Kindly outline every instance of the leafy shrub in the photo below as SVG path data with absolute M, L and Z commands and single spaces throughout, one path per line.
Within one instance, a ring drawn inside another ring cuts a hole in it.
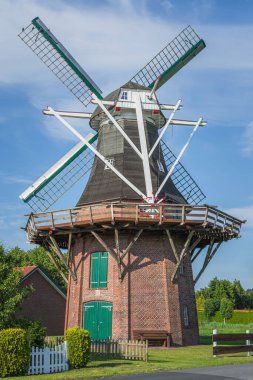
M 43 347 L 44 345 L 46 334 L 46 328 L 42 327 L 41 322 L 27 318 L 23 318 L 16 321 L 16 326 L 22 328 L 26 330 L 27 334 L 28 341 L 30 346 L 39 347 Z
M 66 338 L 68 345 L 68 358 L 69 364 L 71 368 L 80 368 L 85 367 L 87 363 L 90 359 L 90 337 L 88 331 L 83 329 L 79 327 L 74 327 L 67 330 L 66 334 Z
M 30 349 L 28 341 L 26 332 L 24 329 L 16 328 L 9 328 L 11 329 L 0 330 L 0 377 L 26 374 L 28 372 L 30 356 Z

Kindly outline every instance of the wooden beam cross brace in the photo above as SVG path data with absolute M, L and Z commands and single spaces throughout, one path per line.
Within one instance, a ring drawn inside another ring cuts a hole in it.
M 194 284 L 196 284 L 200 277 L 203 273 L 205 270 L 207 266 L 210 262 L 216 253 L 222 243 L 222 241 L 217 243 L 214 249 L 214 242 L 215 242 L 214 238 L 213 238 L 210 243 L 209 247 L 208 247 L 205 259 L 202 267 L 195 279 L 194 282 Z
M 143 229 L 140 230 L 136 233 L 134 237 L 131 241 L 127 247 L 124 251 L 124 252 L 121 256 L 122 261 L 124 258 L 128 253 L 132 247 L 138 239 L 142 233 L 143 231 Z
M 121 281 L 122 276 L 121 269 L 121 263 L 119 255 L 107 245 L 107 244 L 95 231 L 91 231 L 91 233 L 101 245 L 116 261 L 117 263 L 119 274 L 119 278 Z M 116 234 L 115 232 L 115 236 L 116 238 Z
M 192 252 L 192 255 L 191 262 L 192 264 L 199 255 L 202 251 L 204 247 L 200 247 L 194 255 L 194 252 Z
M 50 251 L 50 244 L 48 243 L 49 244 L 44 243 L 43 246 L 46 251 L 47 254 L 50 259 L 54 265 L 61 276 L 65 282 L 67 284 L 68 284 L 68 280 L 64 273 L 63 272 L 60 265 L 59 264 L 55 259 L 51 252 Z
M 177 263 L 175 268 L 171 277 L 171 281 L 173 282 L 176 276 L 178 270 L 184 258 L 185 258 L 189 251 L 189 246 L 192 238 L 194 234 L 194 231 L 190 231 L 190 233 L 188 235 L 183 248 L 180 254 L 179 259 Z
M 115 245 L 116 249 L 115 250 L 111 249 L 103 239 L 95 231 L 91 231 L 92 234 L 105 250 L 116 260 L 118 268 L 119 274 L 119 279 L 122 280 L 122 270 L 123 260 L 134 244 L 136 242 L 143 231 L 143 229 L 138 231 L 123 253 L 122 254 L 120 249 L 119 242 L 119 232 L 117 228 L 114 229 L 115 237 Z
M 70 266 L 69 267 L 67 261 L 64 257 L 58 245 L 56 240 L 55 239 L 52 235 L 49 235 L 49 236 L 51 243 L 51 247 L 55 252 L 67 270 L 68 271 L 75 282 L 77 281 L 77 277 L 75 273 L 72 270 Z

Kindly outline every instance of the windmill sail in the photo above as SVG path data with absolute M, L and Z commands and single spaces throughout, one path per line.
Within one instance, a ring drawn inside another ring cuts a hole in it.
M 38 179 L 27 189 L 19 197 L 32 208 L 36 212 L 43 212 L 47 210 L 61 197 L 78 181 L 91 169 L 93 163 L 94 155 L 90 149 L 87 149 L 87 145 L 82 142 L 81 141 Z M 98 134 L 95 135 L 91 133 L 86 138 L 91 144 L 97 141 Z
M 186 170 L 183 165 L 179 162 L 175 168 L 171 176 L 171 179 L 179 192 L 183 195 L 184 199 L 190 204 L 197 204 L 201 203 L 205 196 L 202 191 L 196 183 L 191 176 Z M 168 172 L 176 159 L 176 157 L 174 154 L 166 144 L 165 142 L 161 140 L 161 147 Z
M 42 21 L 38 18 L 33 19 L 30 25 L 22 30 L 19 36 L 24 42 L 41 60 L 79 100 L 86 106 L 91 102 L 91 94 L 92 92 L 96 94 L 98 98 L 102 99 L 101 93 L 103 93 L 95 83 L 67 50 L 50 31 Z
M 158 77 L 160 77 L 156 89 L 160 87 L 177 72 L 201 51 L 206 46 L 203 40 L 196 33 L 191 26 L 188 26 L 162 50 L 145 66 L 131 79 L 132 82 L 152 88 L 154 85 Z

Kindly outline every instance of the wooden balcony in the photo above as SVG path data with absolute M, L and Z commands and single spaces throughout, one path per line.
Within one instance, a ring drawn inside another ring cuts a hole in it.
M 169 228 L 172 230 L 182 231 L 192 229 L 207 235 L 213 236 L 213 234 L 220 235 L 221 239 L 226 240 L 239 237 L 241 226 L 244 222 L 211 206 L 206 205 L 198 206 L 174 204 L 154 204 L 156 205 L 129 203 L 103 203 L 68 209 L 34 214 L 30 214 L 28 220 L 26 227 L 29 242 L 40 244 L 50 231 L 54 231 L 54 235 L 58 235 L 60 240 L 65 240 L 64 236 L 67 237 L 70 231 L 76 233 L 84 231 L 88 231 L 116 226 L 119 228 L 127 228 L 162 229 Z

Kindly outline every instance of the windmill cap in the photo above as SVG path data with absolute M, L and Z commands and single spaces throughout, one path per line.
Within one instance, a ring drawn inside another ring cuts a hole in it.
M 119 88 L 108 94 L 104 99 L 104 101 L 110 101 L 117 102 L 119 99 L 120 94 L 122 89 L 131 90 L 137 90 L 151 92 L 151 89 L 142 85 L 130 81 L 125 84 Z M 99 130 L 100 124 L 102 120 L 103 118 L 104 120 L 104 113 L 102 109 L 98 106 L 97 106 L 92 115 L 90 120 L 90 124 L 91 128 L 95 129 L 96 131 Z M 160 111 L 160 115 L 162 119 L 162 121 L 160 124 L 161 127 L 165 124 L 166 120 L 163 114 Z M 114 106 L 112 105 L 105 105 L 105 107 L 109 110 L 107 111 L 113 110 Z

